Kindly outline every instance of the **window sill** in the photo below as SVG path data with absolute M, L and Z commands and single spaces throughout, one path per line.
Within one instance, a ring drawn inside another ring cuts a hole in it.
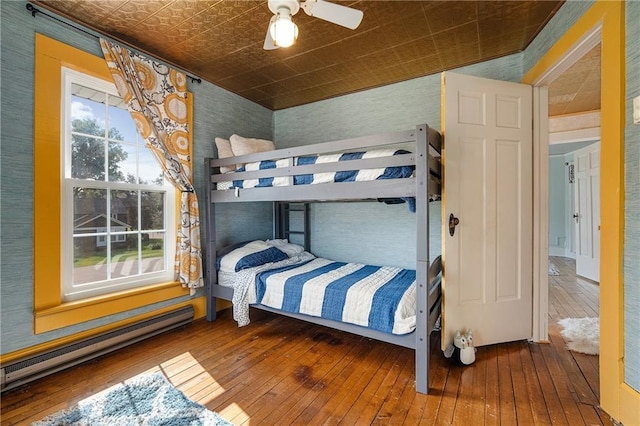
M 37 310 L 34 314 L 34 333 L 38 334 L 112 315 L 155 303 L 190 295 L 189 289 L 182 288 L 177 282 L 170 282 L 145 287 L 133 290 L 124 291 L 107 295 L 93 297 L 85 300 L 63 303 L 57 306 Z

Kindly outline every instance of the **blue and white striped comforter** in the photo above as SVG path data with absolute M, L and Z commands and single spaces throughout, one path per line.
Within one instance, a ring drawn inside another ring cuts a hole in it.
M 294 185 L 300 185 L 339 182 L 368 181 L 382 179 L 406 178 L 412 176 L 415 166 L 400 166 L 398 167 L 391 167 L 360 170 L 318 173 L 294 176 Z M 382 157 L 409 153 L 408 151 L 392 149 L 380 149 L 363 152 L 296 157 L 296 165 L 306 165 Z M 258 179 L 236 180 L 232 182 L 231 188 L 249 188 L 279 186 L 287 186 L 289 182 L 288 177 L 268 177 Z M 288 160 L 266 160 L 261 162 L 249 163 L 238 169 L 237 172 L 252 171 L 289 167 Z
M 405 334 L 414 331 L 416 322 L 416 271 L 392 267 L 382 267 L 351 263 L 336 262 L 321 258 L 317 258 L 297 265 L 292 265 L 261 272 L 256 275 L 256 303 L 289 312 L 304 314 L 358 325 L 393 334 Z

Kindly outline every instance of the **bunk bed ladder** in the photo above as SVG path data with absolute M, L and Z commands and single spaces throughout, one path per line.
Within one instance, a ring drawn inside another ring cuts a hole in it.
M 274 225 L 273 234 L 274 238 L 287 239 L 291 242 L 296 243 L 300 242 L 297 238 L 291 241 L 291 236 L 302 236 L 303 244 L 305 251 L 310 252 L 310 222 L 309 218 L 310 212 L 310 203 L 274 202 Z M 302 230 L 291 230 L 291 212 L 302 213 Z

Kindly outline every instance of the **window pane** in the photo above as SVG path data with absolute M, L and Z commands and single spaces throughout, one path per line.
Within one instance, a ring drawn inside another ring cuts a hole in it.
M 108 111 L 109 117 L 110 138 L 123 141 L 134 143 L 138 140 L 138 133 L 134 122 L 124 102 L 120 97 L 110 95 Z
M 71 101 L 71 117 L 73 131 L 80 132 L 86 134 L 104 137 L 105 135 L 104 127 L 105 123 L 104 119 L 106 112 L 105 102 L 106 96 L 105 92 L 100 91 L 74 83 L 73 82 L 71 90 L 72 94 Z
M 71 110 L 70 120 L 72 135 L 72 161 L 71 174 L 72 178 L 105 180 L 105 147 L 104 143 L 105 131 L 105 118 L 106 108 L 104 103 L 106 98 L 106 93 L 73 83 L 72 85 Z
M 109 141 L 109 149 L 108 153 L 109 159 L 108 167 L 109 171 L 109 181 L 116 182 L 122 182 L 137 183 L 135 179 L 135 167 L 136 161 L 135 148 L 130 145 L 119 142 Z M 129 173 L 131 176 L 129 179 Z
M 112 220 L 111 225 L 111 232 L 120 232 L 136 230 L 138 229 L 138 191 L 111 190 L 111 216 Z
M 162 169 L 138 132 L 135 123 L 121 98 L 114 91 L 116 87 L 97 78 L 94 85 L 90 76 L 78 76 L 74 70 L 65 70 L 65 87 L 72 90 L 64 96 L 66 104 L 64 134 L 63 167 L 64 177 L 74 179 L 65 182 L 63 201 L 69 204 L 73 220 L 73 233 L 68 229 L 69 217 L 63 223 L 65 246 L 73 245 L 72 261 L 63 266 L 65 281 L 63 290 L 68 300 L 77 300 L 81 298 L 172 279 L 173 258 L 167 263 L 167 255 L 173 256 L 175 248 L 174 235 L 174 203 L 165 208 L 168 199 L 173 200 L 174 190 L 167 188 Z
M 73 284 L 83 284 L 107 279 L 106 254 L 106 238 L 103 234 L 102 236 L 78 237 L 73 237 L 74 247 L 73 270 Z
M 71 177 L 78 179 L 89 179 L 105 181 L 105 163 L 104 140 L 99 138 L 78 135 L 74 134 L 72 138 L 71 157 L 72 155 Z
M 124 235 L 113 236 L 111 246 L 111 277 L 112 279 L 135 275 L 139 274 L 138 238 L 138 234 L 130 234 Z
M 163 175 L 161 167 L 149 149 L 141 144 L 139 152 L 139 160 L 140 183 L 145 184 L 163 185 Z
M 164 254 L 164 248 L 165 232 L 154 232 L 152 233 L 146 233 L 142 234 L 143 244 L 143 253 L 142 272 L 144 273 L 159 272 L 165 270 Z
M 99 233 L 107 231 L 106 196 L 107 194 L 106 190 L 101 189 L 73 187 L 73 202 L 74 234 Z
M 164 198 L 165 194 L 163 192 L 141 191 L 141 214 L 142 230 L 159 230 L 164 229 Z

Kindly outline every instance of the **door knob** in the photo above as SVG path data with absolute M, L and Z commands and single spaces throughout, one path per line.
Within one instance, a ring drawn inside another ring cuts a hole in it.
M 573 217 L 575 220 L 577 224 L 579 219 L 579 215 L 578 213 L 574 213 L 573 216 Z
M 451 213 L 449 217 L 449 230 L 450 236 L 454 236 L 455 231 L 455 227 L 460 223 L 459 219 L 456 217 Z

